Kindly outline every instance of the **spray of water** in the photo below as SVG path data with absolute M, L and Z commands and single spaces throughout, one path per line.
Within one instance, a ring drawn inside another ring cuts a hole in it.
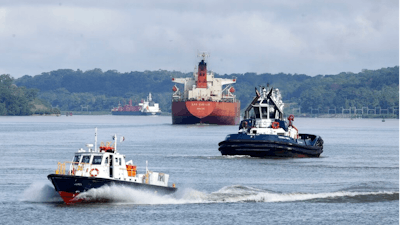
M 55 190 L 48 182 L 36 182 L 32 184 L 29 187 L 23 191 L 21 198 L 21 201 L 34 202 L 62 202 L 62 200 L 58 193 Z
M 303 201 L 317 199 L 327 200 L 328 199 L 335 199 L 343 197 L 349 198 L 353 197 L 362 196 L 387 195 L 394 195 L 398 197 L 398 192 L 349 192 L 345 191 L 324 193 L 280 193 L 248 187 L 238 185 L 236 186 L 232 186 L 224 187 L 216 192 L 208 193 L 201 192 L 196 190 L 187 188 L 179 191 L 171 195 L 165 195 L 163 196 L 148 192 L 134 189 L 122 186 L 104 186 L 100 188 L 90 190 L 77 196 L 79 198 L 94 200 L 108 199 L 112 202 L 134 204 L 184 204 L 207 203 L 221 203 L 228 202 L 232 203 L 237 202 L 276 202 Z
M 217 191 L 210 193 L 206 193 L 193 189 L 188 188 L 180 189 L 176 193 L 169 195 L 159 195 L 155 193 L 131 188 L 126 186 L 113 185 L 109 186 L 107 185 L 100 188 L 92 189 L 86 192 L 80 194 L 75 198 L 82 199 L 96 202 L 106 200 L 113 203 L 124 204 L 149 205 L 179 204 L 218 203 L 253 202 L 282 202 L 316 200 L 328 201 L 332 199 L 339 199 L 340 202 L 353 198 L 373 198 L 377 201 L 383 198 L 394 200 L 398 200 L 399 192 L 355 192 L 343 191 L 323 193 L 281 193 L 258 189 L 239 185 L 224 187 Z M 23 200 L 33 202 L 61 202 L 61 199 L 52 187 L 48 184 L 40 183 L 35 183 L 23 192 Z

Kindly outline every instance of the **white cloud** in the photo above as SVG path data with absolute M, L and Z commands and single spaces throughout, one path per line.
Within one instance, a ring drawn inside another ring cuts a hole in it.
M 291 1 L 211 1 L 191 2 L 175 0 L 161 1 L 129 1 L 121 0 L 116 2 L 102 1 L 70 1 L 54 3 L 47 1 L 17 1 L 1 1 L 0 20 L 0 73 L 8 73 L 17 78 L 25 74 L 34 75 L 53 70 L 64 68 L 87 70 L 99 67 L 104 70 L 115 69 L 121 72 L 166 69 L 187 72 L 192 71 L 197 61 L 196 56 L 197 50 L 210 52 L 209 66 L 215 71 L 222 74 L 251 72 L 266 73 L 302 73 L 310 75 L 323 74 L 335 74 L 345 71 L 357 72 L 364 68 L 375 69 L 399 65 L 399 2 L 387 0 L 381 1 L 321 1 L 313 0 Z

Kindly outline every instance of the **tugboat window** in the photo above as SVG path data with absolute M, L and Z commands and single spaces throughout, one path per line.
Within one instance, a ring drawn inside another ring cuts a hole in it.
M 262 119 L 268 119 L 268 108 L 267 107 L 263 107 L 261 108 L 262 112 Z
M 73 162 L 78 163 L 79 163 L 81 156 L 82 155 L 75 155 Z
M 273 109 L 270 113 L 270 118 L 276 119 L 275 115 L 276 115 L 274 110 Z
M 254 107 L 253 109 L 254 109 L 255 118 L 260 118 L 260 111 L 258 107 Z
M 102 160 L 102 156 L 95 156 L 94 155 L 92 164 L 101 164 Z
M 90 156 L 89 155 L 85 155 L 84 157 L 83 155 L 82 162 L 83 163 L 89 163 L 90 161 Z

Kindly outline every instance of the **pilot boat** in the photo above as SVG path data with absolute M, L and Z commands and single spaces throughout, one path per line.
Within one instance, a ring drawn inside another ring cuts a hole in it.
M 319 157 L 323 150 L 323 140 L 319 135 L 299 133 L 298 129 L 293 125 L 294 116 L 290 115 L 286 120 L 284 117 L 283 108 L 284 106 L 279 89 L 269 89 L 262 87 L 259 92 L 256 87 L 256 95 L 253 100 L 246 109 L 244 113 L 244 117 L 239 126 L 239 130 L 237 134 L 228 134 L 224 141 L 219 143 L 219 150 L 222 155 L 247 155 L 253 157 Z
M 93 144 L 87 144 L 87 150 L 79 149 L 75 154 L 72 162 L 58 163 L 58 167 L 54 174 L 49 174 L 48 178 L 53 184 L 55 189 L 66 204 L 71 204 L 81 202 L 91 202 L 92 200 L 88 198 L 80 198 L 78 195 L 94 188 L 99 188 L 105 185 L 121 185 L 140 190 L 148 191 L 162 195 L 174 193 L 177 189 L 173 183 L 172 186 L 168 186 L 169 175 L 165 173 L 154 172 L 147 169 L 147 160 L 145 173 L 141 174 L 137 174 L 137 167 L 133 164 L 132 160 L 125 162 L 125 155 L 121 154 L 117 151 L 117 135 L 113 136 L 114 143 L 108 142 L 102 142 L 97 149 L 97 128 L 95 135 L 95 146 L 93 150 Z M 106 198 L 101 201 L 107 201 Z M 120 140 L 124 140 L 123 136 Z

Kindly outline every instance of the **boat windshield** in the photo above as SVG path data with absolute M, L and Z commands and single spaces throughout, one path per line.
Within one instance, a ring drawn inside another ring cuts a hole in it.
M 73 162 L 75 163 L 79 163 L 81 156 L 82 155 L 75 155 L 74 158 Z
M 94 156 L 93 159 L 92 164 L 101 164 L 102 160 L 102 156 Z
M 90 161 L 90 155 L 84 155 L 82 159 L 82 163 L 89 163 Z
M 263 107 L 261 108 L 262 112 L 262 119 L 268 119 L 268 107 Z
M 255 118 L 260 118 L 260 112 L 259 107 L 253 107 Z

